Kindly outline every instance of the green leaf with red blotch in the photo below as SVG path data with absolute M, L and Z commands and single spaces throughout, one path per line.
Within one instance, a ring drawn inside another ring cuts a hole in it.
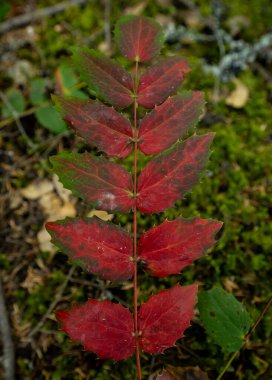
M 178 284 L 171 289 L 162 291 L 156 295 L 153 295 L 146 303 L 141 306 L 138 314 L 139 328 L 141 333 L 139 337 L 139 343 L 143 351 L 150 353 L 161 353 L 166 349 L 175 345 L 175 342 L 182 337 L 183 333 L 189 326 L 194 314 L 194 307 L 196 300 L 197 286 L 195 285 L 186 286 L 182 287 Z
M 163 32 L 161 26 L 153 20 L 149 18 L 141 16 L 133 16 L 129 15 L 123 17 L 116 23 L 115 36 L 117 44 L 123 56 L 124 56 L 131 61 L 138 61 L 140 62 L 149 61 L 159 54 L 164 40 Z
M 73 56 L 75 64 L 80 73 L 82 78 L 94 92 L 96 96 L 116 107 L 121 108 L 125 108 L 132 104 L 133 100 L 132 96 L 133 82 L 131 75 L 120 65 L 99 52 L 92 49 L 83 48 L 76 51 Z
M 215 242 L 214 238 L 216 234 L 221 228 L 223 223 L 218 221 L 195 218 L 189 219 L 179 218 L 173 221 L 166 221 L 160 225 L 153 228 L 142 235 L 139 244 L 138 253 L 139 259 L 144 262 L 148 273 L 158 277 L 164 277 L 173 274 L 177 274 L 184 268 L 203 255 L 208 248 L 212 246 Z
M 138 103 L 142 106 L 146 108 L 150 109 L 157 105 L 161 103 L 169 96 L 177 92 L 184 78 L 184 74 L 187 74 L 190 70 L 187 61 L 178 57 L 170 57 L 161 61 L 152 67 L 140 77 L 138 89 Z
M 100 150 L 108 154 L 106 155 L 122 158 L 127 156 L 132 150 L 131 140 L 132 136 L 132 128 L 130 122 L 121 114 L 115 111 L 112 107 L 108 107 L 97 101 L 91 100 L 81 100 L 74 98 L 70 98 L 57 96 L 53 96 L 53 100 L 56 102 L 65 121 L 67 121 L 73 129 L 86 139 L 88 143 L 95 146 Z
M 101 277 L 106 280 L 115 281 L 124 281 L 133 276 L 133 264 L 131 259 L 133 254 L 132 241 L 129 233 L 114 224 L 105 222 L 95 218 L 88 218 L 84 219 L 80 218 L 67 218 L 67 219 L 55 222 L 48 222 L 45 227 L 50 234 L 53 243 L 75 260 L 79 260 L 84 263 L 89 271 Z
M 149 155 L 159 153 L 169 147 L 186 133 L 189 129 L 193 127 L 199 119 L 203 111 L 204 105 L 204 97 L 202 92 L 187 92 L 168 99 L 149 113 L 141 120 L 139 128 L 139 149 L 145 154 Z
M 164 153 L 149 162 L 147 166 L 142 171 L 139 177 L 137 193 L 137 207 L 139 211 L 146 213 L 155 213 L 160 212 L 171 206 L 196 184 L 205 165 L 209 154 L 209 148 L 215 133 L 209 133 L 201 136 L 194 135 L 186 140 L 183 144 L 178 144 L 169 152 Z
M 71 338 L 74 341 L 80 342 L 86 350 L 94 352 L 102 359 L 110 358 L 116 360 L 122 360 L 127 358 L 133 354 L 135 349 L 135 338 L 133 337 L 134 325 L 132 315 L 128 309 L 118 304 L 113 303 L 109 301 L 98 301 L 94 299 L 89 299 L 87 303 L 79 306 L 75 306 L 70 310 L 58 310 L 56 313 L 57 317 L 61 322 L 62 328 Z
M 112 212 L 116 211 L 125 212 L 130 210 L 134 204 L 132 179 L 129 173 L 120 166 L 101 157 L 94 157 L 87 152 L 82 154 L 74 153 L 63 153 L 59 155 L 50 157 L 50 161 L 53 166 L 53 170 L 59 177 L 64 186 L 72 191 L 74 195 L 79 197 L 92 204 L 100 209 Z

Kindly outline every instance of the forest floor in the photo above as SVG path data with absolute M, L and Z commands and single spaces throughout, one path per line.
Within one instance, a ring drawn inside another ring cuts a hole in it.
M 79 1 L 80 5 L 66 7 L 60 12 L 29 21 L 13 28 L 10 21 L 19 16 L 38 9 L 51 8 L 60 3 L 56 0 L 3 0 L 0 5 L 0 130 L 1 186 L 0 190 L 1 236 L 0 265 L 2 286 L 15 349 L 15 367 L 17 379 L 28 380 L 86 380 L 114 380 L 135 378 L 134 358 L 121 362 L 97 360 L 94 354 L 83 351 L 80 345 L 73 344 L 66 335 L 59 331 L 54 312 L 56 308 L 84 301 L 89 298 L 107 299 L 131 306 L 133 294 L 131 282 L 124 282 L 121 286 L 100 280 L 68 261 L 67 257 L 53 247 L 43 226 L 45 221 L 78 215 L 96 215 L 105 220 L 112 220 L 131 231 L 132 215 L 112 215 L 92 209 L 72 196 L 51 172 L 47 157 L 64 150 L 79 152 L 91 149 L 69 130 L 51 104 L 50 94 L 55 93 L 85 97 L 89 94 L 70 64 L 71 48 L 85 45 L 116 57 L 125 64 L 116 52 L 110 31 L 119 17 L 125 14 L 142 14 L 152 17 L 162 24 L 165 30 L 167 43 L 163 51 L 185 57 L 190 63 L 191 71 L 183 85 L 186 90 L 204 90 L 207 102 L 205 114 L 198 126 L 198 133 L 216 132 L 211 158 L 200 184 L 174 207 L 159 215 L 142 218 L 139 223 L 139 234 L 167 218 L 200 216 L 224 221 L 224 229 L 216 246 L 204 257 L 179 275 L 159 280 L 139 274 L 139 298 L 142 303 L 150 295 L 179 281 L 184 284 L 198 283 L 202 289 L 209 289 L 219 284 L 245 305 L 253 320 L 257 319 L 271 296 L 272 207 L 272 7 L 268 0 L 234 1 L 230 2 L 202 0 L 110 1 Z M 157 372 L 170 363 L 180 375 L 180 379 L 207 379 L 194 366 L 206 372 L 211 380 L 216 378 L 230 357 L 206 335 L 197 312 L 191 326 L 175 348 L 167 350 L 164 355 L 142 355 L 143 377 L 152 380 Z M 224 380 L 271 380 L 271 351 L 272 315 L 269 309 L 245 346 L 224 376 Z M 124 163 L 131 170 L 133 157 L 128 157 Z M 146 159 L 140 156 L 140 167 Z

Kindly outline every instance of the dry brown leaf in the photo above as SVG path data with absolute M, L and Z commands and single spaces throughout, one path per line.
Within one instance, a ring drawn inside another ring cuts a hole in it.
M 198 367 L 177 367 L 169 366 L 169 368 L 177 380 L 209 380 L 209 378 L 206 372 L 204 372 Z
M 170 373 L 169 371 L 165 370 L 155 378 L 157 379 L 155 380 L 178 380 L 177 377 Z
M 203 18 L 199 11 L 196 9 L 191 9 L 183 13 L 185 24 L 189 27 L 194 29 L 202 27 L 204 25 L 203 20 Z
M 13 304 L 13 308 L 11 313 L 12 325 L 16 335 L 17 336 L 21 339 L 27 336 L 29 333 L 31 329 L 31 323 L 30 321 L 24 322 L 22 322 L 22 308 L 17 305 L 18 304 Z
M 113 219 L 114 215 L 115 214 L 109 214 L 105 211 L 101 210 L 93 210 L 89 212 L 87 216 L 90 217 L 90 218 L 95 216 L 104 221 L 111 221 Z
M 42 179 L 44 180 L 40 180 L 32 182 L 31 184 L 24 188 L 20 191 L 23 197 L 30 200 L 35 200 L 52 191 L 53 191 L 54 187 L 52 182 L 47 179 Z
M 21 286 L 26 289 L 30 292 L 32 292 L 34 288 L 38 285 L 40 285 L 44 282 L 45 274 L 38 270 L 34 269 L 31 267 L 29 267 L 27 273 L 27 275 Z
M 173 19 L 169 16 L 162 14 L 157 14 L 155 18 L 155 19 L 160 25 L 164 27 L 168 27 L 172 26 L 174 27 Z
M 227 98 L 226 97 L 225 103 L 230 106 L 238 109 L 244 107 L 248 100 L 249 96 L 249 90 L 248 88 L 243 82 L 236 78 L 236 79 L 233 80 L 234 86 L 235 84 L 235 89 L 231 92 Z

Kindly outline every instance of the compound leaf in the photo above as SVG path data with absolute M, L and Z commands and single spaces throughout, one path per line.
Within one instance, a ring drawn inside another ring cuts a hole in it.
M 131 260 L 132 252 L 132 241 L 129 233 L 117 226 L 111 223 L 107 223 L 95 218 L 89 218 L 85 219 L 79 218 L 67 218 L 67 219 L 55 222 L 50 222 L 45 225 L 52 238 L 52 242 L 71 257 L 72 259 L 79 260 L 84 263 L 89 271 L 100 276 L 105 280 L 118 281 L 124 281 L 130 278 L 133 273 L 133 264 Z
M 84 49 L 77 50 L 74 55 L 74 61 L 83 79 L 94 92 L 96 96 L 116 107 L 123 108 L 127 107 L 132 104 L 133 100 L 132 96 L 133 84 L 131 75 L 120 65 L 99 52 L 92 49 L 82 48 Z
M 82 154 L 74 153 L 63 153 L 59 155 L 50 157 L 50 161 L 53 166 L 53 170 L 59 177 L 64 186 L 69 189 L 77 196 L 92 204 L 99 209 L 112 212 L 117 211 L 124 212 L 129 210 L 134 204 L 132 189 L 133 188 L 132 181 L 130 174 L 120 166 L 101 157 L 93 157 L 87 152 Z
M 164 103 L 157 107 L 145 116 L 140 123 L 139 132 L 139 149 L 145 154 L 149 155 L 159 153 L 172 145 L 176 141 L 185 134 L 188 130 L 194 126 L 199 119 L 203 111 L 204 103 L 203 92 L 189 92 L 184 94 L 180 94 L 174 97 L 167 99 Z
M 138 186 L 137 206 L 139 210 L 145 213 L 153 213 L 160 212 L 171 206 L 182 196 L 196 184 L 208 158 L 209 152 L 209 147 L 214 136 L 214 133 L 210 133 L 200 136 L 195 135 L 187 139 L 184 143 L 176 145 L 172 151 L 161 155 L 150 161 L 146 167 L 142 171 L 139 177 Z
M 70 310 L 59 310 L 56 312 L 57 318 L 61 321 L 63 330 L 70 336 L 73 341 L 79 342 L 84 346 L 85 350 L 94 352 L 102 359 L 110 358 L 116 360 L 122 360 L 127 358 L 132 355 L 135 349 L 135 338 L 133 338 L 133 319 L 129 310 L 119 304 L 116 304 L 109 301 L 98 301 L 94 299 L 89 299 L 87 303 L 79 306 L 75 306 Z
M 91 100 L 82 100 L 71 98 L 53 96 L 53 99 L 57 104 L 65 121 L 69 123 L 74 130 L 87 140 L 87 142 L 93 145 L 110 156 L 115 156 L 121 158 L 125 157 L 132 151 L 132 145 L 130 144 L 132 136 L 132 131 L 130 122 L 121 114 L 115 111 L 112 107 L 108 107 L 97 101 Z
M 141 334 L 139 338 L 139 342 L 143 351 L 150 353 L 159 353 L 170 347 L 174 346 L 176 341 L 181 337 L 185 329 L 189 327 L 192 318 L 194 313 L 194 308 L 197 290 L 197 286 L 193 285 L 182 287 L 178 284 L 171 289 L 162 291 L 156 295 L 154 295 L 144 304 L 140 308 L 138 316 L 139 320 L 139 327 Z
M 179 218 L 173 221 L 166 221 L 160 225 L 151 229 L 142 235 L 139 244 L 139 258 L 145 263 L 148 273 L 158 277 L 164 277 L 173 274 L 177 274 L 184 268 L 203 255 L 205 251 L 215 242 L 214 237 L 222 226 L 222 222 L 211 220 L 207 220 L 199 218 L 189 219 Z
M 170 57 L 161 61 L 152 67 L 145 73 L 141 77 L 139 82 L 138 91 L 139 94 L 138 99 L 139 104 L 144 107 L 148 109 L 152 108 L 156 105 L 161 103 L 169 96 L 173 94 L 177 91 L 181 84 L 184 78 L 184 74 L 187 74 L 190 70 L 187 61 L 178 57 Z
M 210 290 L 199 294 L 199 298 L 198 305 L 200 313 L 200 317 L 208 334 L 212 337 L 217 344 L 220 345 L 225 352 L 234 352 L 239 350 L 244 342 L 244 339 L 252 323 L 251 317 L 247 311 L 243 306 L 232 294 L 228 293 L 221 288 L 214 288 Z
M 132 61 L 138 61 L 140 62 L 152 60 L 157 55 L 158 55 L 163 44 L 164 38 L 161 26 L 156 22 L 149 18 L 141 16 L 124 16 L 116 23 L 115 34 L 117 44 L 123 56 Z

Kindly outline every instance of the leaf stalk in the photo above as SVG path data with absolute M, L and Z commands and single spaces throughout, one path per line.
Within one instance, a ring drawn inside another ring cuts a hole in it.
M 135 62 L 134 81 L 134 111 L 133 133 L 134 149 L 134 162 L 133 167 L 134 175 L 133 186 L 134 198 L 133 221 L 133 247 L 134 269 L 133 285 L 134 297 L 134 330 L 136 345 L 136 358 L 137 372 L 138 380 L 142 380 L 141 373 L 140 352 L 138 336 L 139 336 L 138 323 L 138 309 L 137 270 L 138 255 L 137 252 L 137 208 L 136 204 L 137 190 L 137 159 L 138 141 L 137 120 L 138 96 L 137 98 L 138 88 L 138 61 Z

